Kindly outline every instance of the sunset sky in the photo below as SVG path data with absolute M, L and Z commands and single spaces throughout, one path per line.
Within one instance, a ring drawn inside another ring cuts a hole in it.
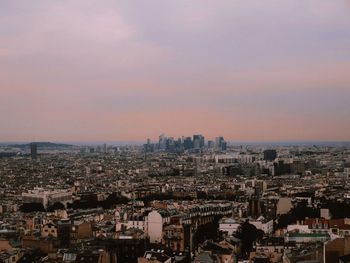
M 350 140 L 350 0 L 226 0 L 123 0 L 0 0 L 0 141 L 81 141 L 144 140 L 148 137 L 155 139 L 162 133 L 175 137 L 200 133 L 210 138 L 223 134 L 226 140 L 243 141 L 306 140 Z

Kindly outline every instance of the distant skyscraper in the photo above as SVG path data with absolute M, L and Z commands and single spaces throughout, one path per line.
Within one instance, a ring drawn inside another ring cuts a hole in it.
M 210 140 L 208 142 L 208 148 L 214 148 L 215 146 L 215 145 L 214 141 Z
M 168 139 L 167 137 L 166 146 L 166 150 L 170 150 L 170 151 L 174 150 L 175 144 L 174 139 L 173 137 L 169 137 Z
M 264 150 L 264 160 L 269 161 L 273 161 L 277 158 L 277 154 L 276 150 L 270 149 L 266 150 Z
M 163 134 L 162 133 L 159 137 L 159 149 L 164 150 L 166 149 L 167 145 L 167 137 Z
M 191 137 L 186 137 L 183 141 L 184 148 L 185 150 L 189 150 L 189 149 L 193 148 L 193 143 Z
M 216 145 L 217 148 L 221 148 L 221 145 L 224 140 L 224 139 L 221 135 L 220 137 L 216 137 L 215 141 Z
M 204 147 L 204 136 L 200 135 L 193 135 L 193 148 L 195 149 L 199 149 Z
M 227 147 L 227 143 L 224 139 L 224 137 L 220 136 L 218 137 L 216 137 L 215 144 L 216 144 L 216 148 L 223 151 L 226 151 Z
M 227 142 L 225 141 L 224 140 L 221 144 L 221 149 L 222 151 L 226 151 L 227 149 Z
M 33 159 L 37 159 L 37 144 L 33 142 L 33 143 L 30 144 L 31 154 L 31 158 Z
M 204 136 L 201 135 L 200 140 L 200 148 L 204 148 L 205 144 L 205 140 Z

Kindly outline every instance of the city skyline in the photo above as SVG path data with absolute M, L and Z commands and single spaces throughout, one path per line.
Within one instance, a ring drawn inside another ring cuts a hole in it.
M 350 76 L 348 72 L 350 67 L 350 2 L 343 0 L 331 1 L 310 0 L 299 2 L 292 0 L 282 2 L 275 0 L 262 3 L 258 0 L 248 1 L 149 1 L 145 3 L 130 1 L 41 1 L 29 2 L 17 0 L 10 1 L 0 0 L 0 142 L 15 141 L 143 141 L 148 137 L 154 140 L 162 133 L 176 136 L 199 133 L 211 138 L 221 135 L 228 141 L 350 141 Z

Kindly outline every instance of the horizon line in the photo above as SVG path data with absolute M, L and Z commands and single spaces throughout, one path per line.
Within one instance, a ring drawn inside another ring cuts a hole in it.
M 86 144 L 90 143 L 95 144 L 113 143 L 134 144 L 144 144 L 147 142 L 147 138 L 143 140 L 24 140 L 4 141 L 0 141 L 0 144 L 20 144 L 36 142 L 38 143 L 45 142 L 52 143 L 73 144 L 71 145 L 78 144 Z M 255 144 L 264 143 L 262 144 L 271 143 L 309 143 L 307 144 L 316 143 L 350 143 L 350 139 L 348 140 L 326 139 L 328 140 L 304 140 L 306 139 L 298 140 L 294 139 L 278 140 L 232 140 L 226 139 L 226 142 L 236 144 L 242 143 L 243 144 L 247 143 L 248 144 Z M 158 143 L 158 140 L 152 140 L 151 138 L 151 143 Z M 210 141 L 209 139 L 205 141 Z

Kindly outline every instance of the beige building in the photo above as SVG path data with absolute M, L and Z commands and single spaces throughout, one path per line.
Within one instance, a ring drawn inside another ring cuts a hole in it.
M 48 237 L 50 236 L 58 238 L 57 237 L 57 226 L 54 224 L 50 222 L 50 223 L 45 224 L 42 228 L 41 232 L 41 236 L 44 237 Z

